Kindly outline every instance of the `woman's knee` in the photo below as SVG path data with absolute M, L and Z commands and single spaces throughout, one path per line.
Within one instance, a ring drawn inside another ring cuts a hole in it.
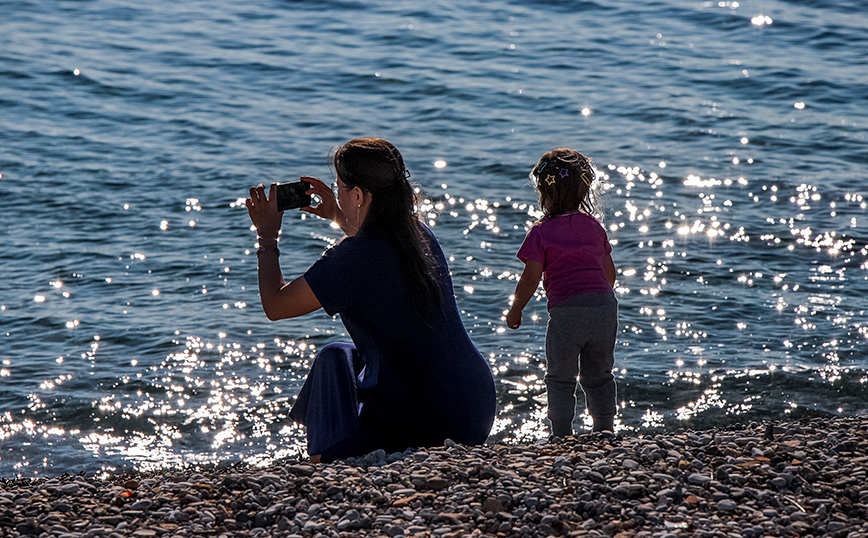
M 354 345 L 350 343 L 338 342 L 334 342 L 321 347 L 318 352 L 313 366 L 318 366 L 323 367 L 325 366 L 336 365 L 342 369 L 345 365 L 352 365 L 352 360 L 355 349 Z

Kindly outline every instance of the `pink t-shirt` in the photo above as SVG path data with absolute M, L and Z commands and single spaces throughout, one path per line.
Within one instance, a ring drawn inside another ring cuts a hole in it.
M 577 211 L 550 218 L 544 218 L 532 226 L 516 256 L 525 263 L 530 260 L 543 263 L 543 283 L 548 299 L 548 307 L 551 308 L 564 299 L 582 293 L 603 293 L 613 290 L 605 275 L 604 262 L 612 250 L 605 231 L 599 221 L 587 214 Z

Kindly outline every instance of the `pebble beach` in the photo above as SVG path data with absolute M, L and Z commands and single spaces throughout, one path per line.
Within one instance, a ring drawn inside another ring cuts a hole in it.
M 326 464 L 289 460 L 268 468 L 229 466 L 148 473 L 0 480 L 0 533 L 1 537 L 37 536 L 43 538 L 167 538 L 197 536 L 240 537 L 345 537 L 366 536 L 455 538 L 465 536 L 610 536 L 622 538 L 813 536 L 868 537 L 868 416 L 758 424 L 699 431 L 685 430 L 639 435 L 580 435 L 533 444 L 499 444 L 468 447 L 447 441 L 444 446 L 387 454 L 379 450 L 360 458 Z

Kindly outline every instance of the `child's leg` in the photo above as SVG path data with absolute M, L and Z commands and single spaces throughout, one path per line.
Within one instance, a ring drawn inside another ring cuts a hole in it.
M 559 437 L 564 437 L 573 434 L 572 425 L 575 414 L 577 381 L 579 373 L 579 363 L 578 358 L 582 348 L 582 331 L 577 329 L 574 317 L 574 308 L 554 308 L 549 311 L 549 319 L 546 336 L 546 374 L 544 380 L 547 388 L 548 416 L 552 426 L 552 434 Z
M 614 431 L 614 419 L 616 412 L 616 386 L 612 372 L 614 365 L 614 349 L 618 328 L 618 306 L 613 297 L 613 302 L 593 308 L 593 318 L 587 320 L 590 339 L 583 348 L 580 359 L 580 384 L 585 395 L 588 409 L 594 421 L 593 431 Z

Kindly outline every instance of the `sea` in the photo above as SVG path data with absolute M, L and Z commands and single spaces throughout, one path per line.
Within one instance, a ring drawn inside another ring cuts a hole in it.
M 529 226 L 541 215 L 528 174 L 542 153 L 558 147 L 576 148 L 591 158 L 598 173 L 599 214 L 613 247 L 621 317 L 616 356 L 620 434 L 630 435 L 868 413 L 868 9 L 864 0 L 639 1 L 513 0 L 426 1 L 295 0 L 210 1 L 0 0 L 0 478 L 145 472 L 219 465 L 264 465 L 306 455 L 304 430 L 287 416 L 319 347 L 349 339 L 339 319 L 320 313 L 272 323 L 263 314 L 258 297 L 254 233 L 243 202 L 251 186 L 313 175 L 331 184 L 330 152 L 353 137 L 387 138 L 400 149 L 423 199 L 420 207 L 450 261 L 457 303 L 470 336 L 490 365 L 497 385 L 498 414 L 488 442 L 535 442 L 546 437 L 545 355 L 546 301 L 542 287 L 526 309 L 522 328 L 509 331 L 503 318 L 523 266 L 515 256 Z M 295 211 L 284 216 L 281 265 L 287 280 L 299 275 L 341 236 L 327 221 Z M 588 417 L 580 404 L 576 430 L 587 433 Z

